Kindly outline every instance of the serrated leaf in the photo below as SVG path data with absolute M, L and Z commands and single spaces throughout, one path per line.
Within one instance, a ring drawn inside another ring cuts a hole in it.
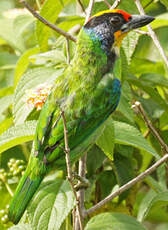
M 106 230 L 120 230 L 118 229 L 125 230 L 145 230 L 145 228 L 134 218 L 130 216 L 120 213 L 114 213 L 106 212 L 108 213 L 104 213 L 97 215 L 90 219 L 85 228 L 85 230 L 101 230 L 99 229 Z
M 40 15 L 50 22 L 53 23 L 55 22 L 58 17 L 59 14 L 62 10 L 64 6 L 68 1 L 69 0 L 63 0 L 64 5 L 59 1 L 55 2 L 55 0 L 46 0 L 42 8 L 41 7 Z M 49 28 L 44 24 L 38 20 L 37 19 L 36 30 L 37 37 L 39 44 L 39 45 L 42 51 L 46 51 L 48 47 L 48 37 L 49 39 L 51 29 Z
M 156 151 L 149 145 L 147 141 L 139 131 L 139 130 L 135 128 L 135 127 L 123 122 L 115 121 L 114 121 L 115 139 L 115 143 L 117 143 L 126 145 L 130 145 L 135 147 L 139 149 L 145 150 L 147 152 L 151 154 L 158 159 L 160 158 Z
M 143 210 L 141 207 L 140 211 L 142 212 L 139 212 L 138 217 L 141 221 L 146 217 L 152 208 L 156 208 L 158 209 L 159 207 L 166 206 L 168 205 L 168 191 L 164 191 L 166 192 L 163 192 L 156 194 L 153 193 L 153 195 L 149 197 L 148 202 L 147 200 L 147 196 L 144 202 L 146 201 L 147 203 L 146 207 L 144 204 Z
M 21 37 L 17 37 L 17 35 L 13 30 L 13 20 L 11 19 L 0 19 L 0 37 L 6 41 L 7 41 L 9 45 L 15 49 L 16 49 L 22 52 L 25 49 L 24 44 L 24 43 Z
M 31 59 L 35 64 L 40 65 L 44 65 L 48 62 L 51 62 L 55 64 L 65 65 L 67 63 L 66 58 L 63 51 L 58 49 L 56 49 L 46 52 L 34 55 L 31 56 Z
M 152 87 L 148 86 L 148 85 L 145 81 L 143 82 L 142 80 L 142 83 L 139 79 L 132 76 L 128 78 L 128 81 L 133 84 L 137 86 L 147 93 L 152 99 L 153 100 L 157 103 L 158 103 L 160 107 L 167 111 L 168 111 L 168 104 L 160 95 L 157 90 Z
M 69 182 L 58 178 L 56 178 L 56 179 L 42 183 L 38 191 L 34 197 L 28 208 L 28 214 L 29 216 L 34 230 L 58 230 L 65 219 L 75 204 L 75 198 L 70 186 Z
M 24 53 L 23 54 L 19 59 L 16 65 L 16 67 L 14 77 L 14 86 L 16 89 L 16 86 L 21 77 L 26 70 L 30 62 L 29 57 L 33 55 L 38 53 L 39 52 L 39 48 L 35 48 L 37 47 L 33 48 L 29 50 L 28 50 Z
M 153 190 L 152 189 L 147 193 L 146 193 L 139 207 L 138 213 L 137 217 L 138 221 L 142 222 L 145 216 L 148 209 L 148 207 L 152 200 L 156 195 L 157 193 Z
M 13 24 L 13 29 L 15 34 L 16 32 L 17 37 L 21 36 L 25 29 L 34 21 L 35 21 L 35 19 L 32 15 L 28 14 L 24 14 L 26 15 L 20 15 L 15 18 Z
M 105 123 L 103 132 L 102 133 L 99 137 L 97 141 L 96 142 L 96 143 L 102 151 L 106 154 L 109 159 L 113 160 L 113 156 L 114 142 L 114 125 L 112 119 L 108 119 Z
M 126 56 L 128 64 L 130 64 L 132 55 L 133 55 L 135 49 L 139 39 L 140 35 L 141 34 L 136 33 L 135 31 L 131 31 L 123 40 L 122 42 L 122 46 L 124 49 Z
M 61 74 L 63 70 L 61 69 L 57 70 L 53 68 L 48 68 L 42 67 L 44 68 L 38 68 L 30 70 L 22 76 L 16 88 L 16 89 L 14 97 L 14 104 L 13 108 L 14 120 L 15 124 L 19 124 L 23 123 L 29 114 L 32 110 L 32 108 L 28 107 L 25 102 L 24 100 L 26 96 L 26 90 L 35 88 L 39 85 L 43 83 L 50 84 L 52 85 L 55 79 Z
M 33 140 L 34 135 L 36 127 L 36 121 L 28 121 L 21 125 L 13 126 L 3 133 L 0 137 L 0 153 L 1 153 L 12 147 L 25 142 Z

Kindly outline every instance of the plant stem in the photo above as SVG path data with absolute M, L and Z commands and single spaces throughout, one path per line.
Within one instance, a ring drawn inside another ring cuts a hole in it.
M 115 9 L 117 6 L 118 8 L 119 3 L 120 5 L 121 0 L 116 0 L 112 6 L 111 6 L 110 10 Z
M 5 186 L 7 190 L 11 196 L 12 198 L 14 194 L 8 183 L 4 182 Z
M 81 230 L 83 230 L 82 217 L 80 206 L 80 202 L 79 200 L 73 184 L 72 173 L 71 169 L 70 156 L 70 149 L 68 143 L 68 131 L 66 125 L 66 121 L 64 111 L 62 111 L 62 115 L 64 127 L 64 133 L 65 149 L 66 162 L 67 168 L 67 174 L 68 174 L 67 178 L 71 186 L 73 192 L 76 199 L 77 204 L 76 209 L 77 207 L 77 213 L 80 229 Z
M 41 9 L 41 5 L 39 0 L 36 0 L 36 3 L 39 11 Z
M 106 204 L 107 203 L 122 193 L 127 190 L 134 185 L 142 180 L 147 176 L 157 169 L 157 167 L 158 167 L 166 161 L 168 160 L 168 153 L 165 154 L 165 155 L 154 164 L 142 173 L 138 175 L 138 176 L 127 183 L 119 188 L 118 190 L 112 193 L 104 199 L 91 208 L 85 211 L 84 215 L 85 217 L 90 214 L 96 211 Z
M 168 147 L 164 141 L 161 137 L 158 132 L 152 124 L 148 117 L 147 116 L 141 104 L 139 103 L 141 102 L 136 101 L 133 106 L 135 106 L 138 110 L 139 112 L 142 116 L 145 122 L 149 129 L 157 139 L 161 146 L 165 153 L 166 151 L 168 154 Z
M 161 56 L 163 59 L 168 69 L 168 59 L 158 39 L 155 33 L 150 25 L 147 25 L 148 30 L 151 37 Z M 144 15 L 145 13 L 143 8 L 139 0 L 135 0 L 135 3 L 141 15 Z
M 87 11 L 87 13 L 85 19 L 85 23 L 88 21 L 91 16 L 94 4 L 94 0 L 90 0 L 89 5 Z

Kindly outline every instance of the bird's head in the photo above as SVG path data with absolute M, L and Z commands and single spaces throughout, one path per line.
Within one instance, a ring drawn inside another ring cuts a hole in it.
M 129 31 L 142 27 L 148 24 L 154 20 L 154 17 L 145 15 L 132 15 L 118 9 L 113 9 L 115 10 L 110 10 L 102 11 L 91 17 L 88 21 L 84 26 L 84 30 L 85 28 L 91 35 L 92 33 L 92 37 L 94 40 L 94 35 L 101 41 L 103 49 L 108 50 L 114 45 L 116 46 L 120 46 L 122 39 L 126 36 Z

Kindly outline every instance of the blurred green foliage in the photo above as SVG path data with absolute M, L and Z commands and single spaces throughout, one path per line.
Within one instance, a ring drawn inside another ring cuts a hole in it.
M 138 99 L 142 104 L 149 118 L 158 130 L 164 140 L 168 145 L 168 120 L 167 116 L 168 108 L 168 71 L 157 49 L 149 36 L 131 32 L 123 41 L 121 52 L 121 57 L 117 62 L 117 67 L 114 71 L 115 76 L 122 80 L 122 96 L 118 109 L 105 125 L 104 132 L 97 142 L 89 152 L 87 162 L 87 178 L 90 182 L 90 187 L 86 190 L 85 207 L 89 208 L 102 199 L 119 186 L 124 184 L 148 167 L 162 155 L 161 148 L 146 126 L 140 115 L 132 111 L 131 104 Z M 0 229 L 7 229 L 13 224 L 8 221 L 7 211 L 10 199 L 23 172 L 31 151 L 31 147 L 39 112 L 25 104 L 27 90 L 33 89 L 42 84 L 53 84 L 54 80 L 67 66 L 67 46 L 66 39 L 50 29 L 30 15 L 17 0 L 0 0 L 0 7 L 0 169 L 0 195 L 1 199 L 0 206 Z M 113 229 L 114 225 L 119 226 L 124 230 L 130 230 L 132 225 L 138 230 L 146 228 L 156 230 L 168 230 L 168 213 L 167 206 L 168 200 L 167 177 L 167 168 L 162 164 L 153 175 L 147 177 L 144 183 L 140 183 L 111 202 L 99 211 L 100 214 L 86 221 L 86 229 Z M 52 198 L 48 195 L 56 190 L 66 195 L 67 184 L 61 172 L 46 178 L 28 208 L 28 218 L 24 216 L 21 224 L 10 229 L 72 229 L 71 223 L 70 212 L 75 203 L 72 194 L 65 200 L 61 200 L 56 192 Z M 79 1 L 71 0 L 28 0 L 29 4 L 35 9 L 40 11 L 41 15 L 64 30 L 73 32 L 76 37 L 78 32 L 76 25 L 82 26 L 85 19 Z M 168 50 L 167 40 L 168 36 L 168 0 L 141 0 L 144 9 L 147 14 L 157 17 L 155 21 L 151 23 L 167 56 Z M 133 0 L 123 0 L 118 7 L 133 14 L 139 13 Z M 105 1 L 95 1 L 93 13 L 107 9 Z M 39 196 L 46 199 L 46 209 L 50 205 L 50 213 L 43 215 L 45 211 L 37 201 Z M 70 40 L 70 57 L 73 57 L 75 50 L 75 44 Z M 62 211 L 58 216 L 53 215 L 54 204 Z M 81 0 L 86 10 L 89 0 Z M 112 0 L 107 1 L 112 4 Z M 136 219 L 143 223 L 140 224 Z M 57 219 L 57 225 L 54 224 Z

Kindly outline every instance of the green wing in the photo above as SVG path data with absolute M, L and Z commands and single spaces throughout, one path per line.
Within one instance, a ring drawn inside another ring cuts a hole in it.
M 61 167 L 65 164 L 63 147 L 64 149 L 64 135 L 63 120 L 61 114 L 61 110 L 64 110 L 65 114 L 68 133 L 69 146 L 71 150 L 71 159 L 76 160 L 93 142 L 95 138 L 91 138 L 97 129 L 108 117 L 115 109 L 118 104 L 120 96 L 120 83 L 118 79 L 113 79 L 109 76 L 105 76 L 100 82 L 94 91 L 89 94 L 84 94 L 81 88 L 74 91 L 68 96 L 64 92 L 64 96 L 58 100 L 56 96 L 56 88 L 53 90 L 45 104 L 40 116 L 37 128 L 36 136 L 35 141 L 35 155 L 42 159 L 48 163 L 54 162 L 57 167 Z

